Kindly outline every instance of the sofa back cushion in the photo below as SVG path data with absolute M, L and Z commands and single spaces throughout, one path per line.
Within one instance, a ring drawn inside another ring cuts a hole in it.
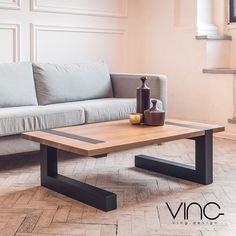
M 36 96 L 34 80 L 33 76 L 32 65 L 31 63 L 4 63 L 0 65 L 0 108 L 11 107 L 25 106 L 38 105 Z
M 34 75 L 38 100 L 40 105 L 44 105 L 58 103 L 69 102 L 92 99 L 100 98 L 113 97 L 112 86 L 109 71 L 107 65 L 102 61 L 98 62 L 87 62 L 76 64 L 48 64 L 50 63 L 42 64 L 33 64 Z

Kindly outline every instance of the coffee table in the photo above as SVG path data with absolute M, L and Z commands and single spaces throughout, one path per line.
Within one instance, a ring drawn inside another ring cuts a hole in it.
M 164 126 L 159 127 L 143 126 L 134 126 L 130 125 L 128 120 L 125 120 L 75 126 L 41 131 L 30 132 L 22 134 L 23 138 L 40 143 L 41 147 L 40 169 L 41 175 L 41 185 L 55 191 L 94 207 L 105 211 L 109 211 L 117 208 L 117 203 L 116 194 L 82 182 L 58 174 L 57 163 L 58 165 L 57 150 L 63 150 L 85 156 L 96 157 L 101 157 L 106 155 L 107 153 L 124 150 L 155 144 L 159 144 L 182 139 L 191 139 L 195 140 L 195 166 L 191 166 L 144 155 L 139 155 L 135 156 L 135 165 L 136 167 L 203 184 L 211 184 L 213 181 L 213 133 L 224 131 L 224 127 L 220 126 L 176 120 L 171 119 L 166 121 Z

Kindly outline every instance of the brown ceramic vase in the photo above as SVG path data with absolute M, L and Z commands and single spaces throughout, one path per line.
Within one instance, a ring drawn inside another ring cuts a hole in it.
M 147 77 L 144 77 L 140 78 L 142 82 L 141 86 L 138 88 L 137 89 L 137 107 L 136 112 L 144 114 L 144 111 L 150 107 L 150 89 L 146 84 Z
M 146 125 L 157 126 L 163 126 L 165 121 L 165 113 L 164 111 L 160 111 L 157 107 L 157 100 L 153 100 L 151 101 L 153 105 L 150 109 L 144 111 L 144 117 L 145 123 Z

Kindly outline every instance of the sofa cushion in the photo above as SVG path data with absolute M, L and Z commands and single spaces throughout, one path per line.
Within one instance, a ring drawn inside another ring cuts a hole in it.
M 33 105 L 37 105 L 37 101 L 34 82 L 33 76 L 32 65 L 31 63 L 5 63 L 0 65 L 0 108 L 8 107 L 27 106 Z
M 19 135 L 14 135 L 10 136 L 0 137 L 0 157 L 2 156 L 20 153 L 24 153 L 28 152 L 39 151 L 40 149 L 40 144 L 35 142 L 34 142 L 21 138 L 21 137 L 20 133 Z
M 11 108 L 5 108 L 1 109 L 0 116 L 0 136 L 4 136 L 16 134 L 19 134 L 23 132 L 61 127 L 67 126 L 78 125 L 83 124 L 85 121 L 83 108 L 79 107 L 78 105 L 70 104 L 54 104 L 56 105 L 40 106 L 31 106 Z
M 40 64 L 33 64 L 34 75 L 38 100 L 40 105 L 77 101 L 98 98 L 113 97 L 112 86 L 110 76 L 107 65 L 102 61 L 98 62 L 88 62 L 76 64 Z
M 102 99 L 88 100 L 75 103 L 84 108 L 85 114 L 85 119 L 86 123 L 92 123 L 110 121 L 114 120 L 127 119 L 129 114 L 135 112 L 136 110 L 136 99 L 130 98 L 104 98 L 106 99 Z M 163 104 L 159 100 L 157 106 L 161 109 Z

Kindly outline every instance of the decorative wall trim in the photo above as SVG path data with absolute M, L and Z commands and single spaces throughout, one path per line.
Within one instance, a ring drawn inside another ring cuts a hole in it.
M 11 0 L 11 1 L 9 0 L 9 2 L 2 1 L 0 0 L 0 9 L 5 9 L 20 10 L 21 8 L 21 0 Z
M 74 14 L 83 15 L 98 16 L 109 17 L 126 18 L 128 14 L 128 5 L 127 0 L 120 0 L 122 3 L 122 10 L 121 12 L 107 11 L 90 9 L 76 8 L 78 7 L 69 6 L 65 8 L 66 7 L 59 7 L 61 6 L 57 3 L 54 5 L 46 5 L 40 4 L 40 1 L 38 0 L 31 0 L 31 9 L 32 11 L 43 12 L 55 13 Z
M 37 62 L 37 44 L 38 32 L 42 31 L 59 32 L 68 32 L 87 33 L 92 33 L 107 34 L 111 34 L 124 35 L 126 31 L 124 30 L 126 29 L 108 28 L 88 27 L 84 27 L 64 26 L 44 25 L 39 25 L 31 24 L 31 61 L 36 62 Z
M 0 29 L 12 30 L 13 32 L 13 62 L 19 62 L 20 60 L 20 24 L 10 24 L 0 23 Z

